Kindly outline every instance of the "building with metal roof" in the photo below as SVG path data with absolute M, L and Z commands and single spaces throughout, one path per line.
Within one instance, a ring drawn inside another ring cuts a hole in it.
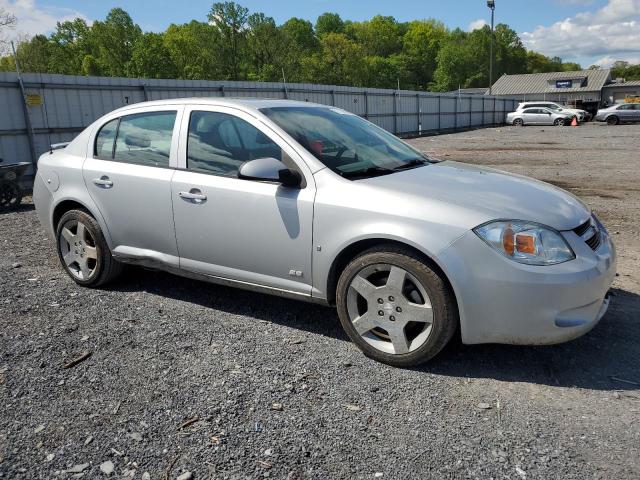
M 622 79 L 612 79 L 610 69 L 596 69 L 590 70 L 528 74 L 504 75 L 495 82 L 491 90 L 493 95 L 508 98 L 514 98 L 524 101 L 550 101 L 585 109 L 595 114 L 598 108 L 604 105 L 623 102 L 630 97 L 640 96 L 640 81 L 626 81 Z
M 611 74 L 609 69 L 599 69 L 597 70 L 588 70 L 531 74 L 504 75 L 497 80 L 492 87 L 492 95 L 514 98 L 520 98 L 524 101 L 538 100 L 555 101 L 563 104 L 580 105 L 584 108 L 588 107 L 597 108 L 602 99 L 602 90 L 605 85 L 611 82 Z

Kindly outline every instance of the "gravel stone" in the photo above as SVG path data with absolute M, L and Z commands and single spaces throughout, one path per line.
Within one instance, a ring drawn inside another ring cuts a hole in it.
M 107 475 L 111 475 L 113 473 L 114 469 L 114 465 L 112 461 L 105 461 L 99 467 L 102 472 Z

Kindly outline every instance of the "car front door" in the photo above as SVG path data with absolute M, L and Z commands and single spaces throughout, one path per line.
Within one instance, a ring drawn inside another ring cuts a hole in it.
M 183 107 L 164 107 L 127 114 L 112 119 L 99 126 L 92 148 L 83 165 L 83 175 L 88 191 L 104 219 L 111 238 L 116 256 L 137 258 L 142 261 L 179 264 L 174 230 L 171 197 L 171 181 L 177 161 L 178 118 Z
M 247 284 L 264 286 L 285 292 L 301 295 L 311 295 L 311 261 L 313 206 L 315 186 L 311 172 L 291 146 L 264 124 L 249 114 L 233 108 L 208 106 L 186 108 L 181 129 L 178 170 L 172 180 L 172 195 L 176 235 L 182 269 Z M 237 174 L 241 164 L 249 160 L 268 157 L 279 159 L 290 168 L 300 171 L 304 180 L 302 188 L 290 188 L 274 183 L 239 179 Z
M 630 104 L 623 104 L 617 108 L 616 112 L 621 122 L 628 122 L 633 120 L 635 112 L 633 107 L 636 105 Z

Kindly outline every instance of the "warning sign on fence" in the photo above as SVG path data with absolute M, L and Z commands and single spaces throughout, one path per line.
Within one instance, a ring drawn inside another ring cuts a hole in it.
M 27 94 L 26 97 L 26 102 L 28 106 L 40 106 L 43 104 L 41 95 L 37 94 Z

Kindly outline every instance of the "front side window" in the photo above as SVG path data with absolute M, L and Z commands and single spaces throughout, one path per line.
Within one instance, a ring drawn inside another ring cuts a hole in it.
M 168 167 L 176 114 L 175 110 L 166 112 L 150 112 L 124 116 L 120 118 L 112 159 L 115 161 L 149 166 Z
M 402 169 L 418 167 L 430 162 L 430 159 L 386 131 L 357 116 L 338 109 L 327 107 L 274 107 L 259 110 L 290 135 L 301 145 L 331 170 L 345 177 L 353 178 L 389 174 Z
M 618 110 L 633 110 L 634 105 L 630 104 L 626 105 L 621 105 L 619 108 L 618 106 Z
M 242 163 L 253 159 L 270 157 L 279 160 L 283 160 L 283 152 L 279 146 L 258 129 L 240 118 L 227 114 L 215 112 L 195 111 L 191 114 L 189 126 L 187 149 L 187 169 L 219 175 L 236 177 Z

